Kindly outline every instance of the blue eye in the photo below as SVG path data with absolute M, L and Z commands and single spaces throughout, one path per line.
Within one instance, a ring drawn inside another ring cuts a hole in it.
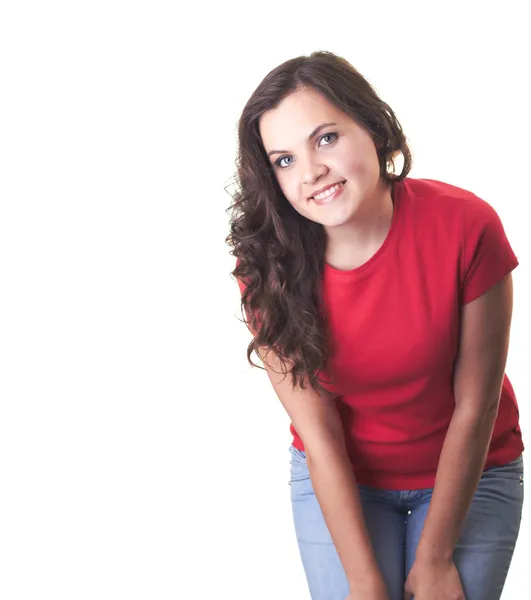
M 291 155 L 284 155 L 277 159 L 274 164 L 281 169 L 285 169 L 293 164 L 293 158 Z M 332 144 L 338 139 L 338 134 L 334 132 L 330 132 L 322 135 L 319 139 L 319 146 L 321 146 L 320 142 L 326 138 L 333 138 L 327 143 L 323 145 L 327 146 Z M 281 164 L 284 159 L 290 159 L 292 162 L 286 165 Z
M 279 158 L 275 163 L 279 168 L 286 168 L 286 167 L 281 165 L 281 162 L 282 160 L 290 158 L 292 161 L 293 159 L 294 158 L 289 155 L 287 155 Z M 290 166 L 291 163 L 285 166 Z
M 329 145 L 335 141 L 337 139 L 338 135 L 337 133 L 327 133 L 322 136 L 321 137 L 319 140 L 320 141 L 327 137 L 331 137 L 333 138 L 332 141 L 324 145 Z

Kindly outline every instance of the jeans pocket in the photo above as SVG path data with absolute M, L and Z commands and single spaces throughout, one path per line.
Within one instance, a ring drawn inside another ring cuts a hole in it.
M 290 478 L 289 482 L 290 484 L 310 479 L 306 456 L 305 452 L 302 451 L 293 446 L 290 446 L 291 457 L 290 468 Z
M 300 450 L 294 446 L 292 444 L 289 448 L 289 449 L 292 455 L 292 460 L 298 460 L 298 461 L 306 463 L 307 461 L 305 452 Z
M 518 481 L 521 484 L 523 484 L 524 468 L 522 454 L 518 458 L 504 465 L 491 467 L 485 470 L 483 474 L 484 477 L 493 477 Z

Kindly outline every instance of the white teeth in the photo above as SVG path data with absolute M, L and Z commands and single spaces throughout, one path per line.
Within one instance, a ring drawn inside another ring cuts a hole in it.
M 344 184 L 340 183 L 335 185 L 324 192 L 314 196 L 315 199 L 319 200 L 327 198 L 330 196 L 338 189 Z

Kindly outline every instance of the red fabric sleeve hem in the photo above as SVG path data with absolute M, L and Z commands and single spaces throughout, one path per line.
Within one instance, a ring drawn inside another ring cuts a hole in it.
M 466 293 L 464 294 L 462 303 L 467 304 L 475 300 L 491 289 L 493 287 L 516 268 L 519 264 L 518 260 L 515 258 L 507 263 L 503 269 L 503 270 L 492 271 L 487 278 L 481 281 L 481 283 L 466 289 Z

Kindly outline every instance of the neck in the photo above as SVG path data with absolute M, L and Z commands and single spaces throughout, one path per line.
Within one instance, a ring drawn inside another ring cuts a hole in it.
M 326 262 L 337 269 L 352 269 L 358 267 L 371 257 L 383 243 L 387 235 L 391 225 L 394 209 L 391 185 L 381 179 L 373 196 L 364 200 L 352 218 L 341 226 L 325 228 L 327 239 Z

